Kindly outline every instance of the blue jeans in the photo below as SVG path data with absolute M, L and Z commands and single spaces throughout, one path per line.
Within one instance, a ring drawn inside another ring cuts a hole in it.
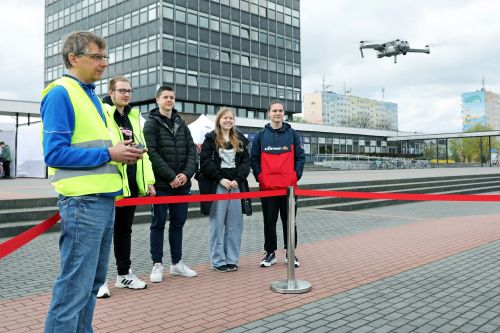
M 240 198 L 235 200 L 225 200 L 213 201 L 209 218 L 209 253 L 211 260 L 212 267 L 216 267 L 229 264 L 238 264 L 241 244 L 241 240 L 243 228 L 243 217 Z M 239 189 L 228 190 L 219 184 L 216 192 L 217 194 L 230 193 L 239 193 Z
M 152 220 L 150 228 L 150 252 L 153 263 L 162 263 L 164 238 L 164 232 L 167 215 L 170 217 L 169 232 L 169 241 L 171 257 L 171 264 L 177 264 L 182 258 L 182 249 L 183 227 L 187 218 L 188 208 L 188 203 L 168 204 L 163 204 L 153 205 L 152 210 Z M 156 192 L 157 196 L 164 196 L 187 195 L 191 194 L 190 188 L 177 188 L 179 189 L 157 190 Z
M 92 321 L 98 289 L 105 281 L 113 234 L 114 218 L 114 198 L 94 195 L 88 195 L 73 197 L 67 197 L 60 195 L 58 205 L 61 217 L 61 231 L 59 243 L 60 253 L 60 273 L 54 284 L 52 297 L 45 325 L 45 332 L 93 332 Z

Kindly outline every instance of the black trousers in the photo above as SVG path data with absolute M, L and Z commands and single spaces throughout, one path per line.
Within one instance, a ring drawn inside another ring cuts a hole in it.
M 131 264 L 131 246 L 132 226 L 136 208 L 136 206 L 125 206 L 123 207 L 115 207 L 115 218 L 113 239 L 114 249 L 118 275 L 128 275 Z M 130 197 L 138 197 L 138 190 L 137 183 L 131 182 L 129 184 L 131 195 Z M 133 175 L 129 175 L 131 178 Z
M 277 241 L 276 226 L 279 214 L 282 224 L 284 244 L 284 248 L 287 249 L 288 233 L 288 227 L 287 223 L 288 217 L 288 200 L 287 196 L 280 196 L 276 197 L 265 197 L 261 198 L 263 216 L 264 220 L 264 240 L 265 238 L 264 249 L 268 254 L 277 250 Z M 297 245 L 297 229 L 295 224 L 295 248 Z M 295 205 L 295 217 L 297 212 L 297 205 Z M 295 197 L 295 201 L 297 204 L 297 197 Z
M 3 164 L 4 176 L 2 177 L 9 178 L 10 178 L 10 161 L 4 161 L 2 162 Z
M 131 245 L 132 225 L 136 209 L 136 206 L 115 207 L 115 219 L 113 239 L 114 245 L 114 251 L 117 267 L 118 275 L 128 275 L 131 264 Z

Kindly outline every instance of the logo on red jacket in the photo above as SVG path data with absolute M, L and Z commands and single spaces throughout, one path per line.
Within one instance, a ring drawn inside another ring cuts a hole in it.
M 289 147 L 288 146 L 278 147 L 266 146 L 268 147 L 264 147 L 264 151 L 288 151 L 289 149 Z

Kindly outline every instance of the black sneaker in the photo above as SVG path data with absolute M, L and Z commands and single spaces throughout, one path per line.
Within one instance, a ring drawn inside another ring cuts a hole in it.
M 223 265 L 219 266 L 213 267 L 214 270 L 220 272 L 229 272 L 229 269 L 227 265 Z
M 276 263 L 276 259 L 275 254 L 274 252 L 270 253 L 267 253 L 260 263 L 260 267 L 269 267 L 274 264 Z
M 234 264 L 227 264 L 227 267 L 229 271 L 237 271 L 238 269 L 238 265 Z
M 294 260 L 295 267 L 299 267 L 300 263 L 299 264 L 299 260 L 295 255 L 295 262 Z M 285 260 L 286 265 L 288 262 L 287 254 L 286 253 Z

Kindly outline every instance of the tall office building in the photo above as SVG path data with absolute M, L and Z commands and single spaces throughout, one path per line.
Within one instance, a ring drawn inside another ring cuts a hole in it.
M 229 105 L 235 107 L 238 116 L 261 119 L 266 117 L 265 111 L 271 99 L 279 99 L 285 102 L 289 120 L 293 113 L 301 112 L 301 78 L 299 0 L 45 0 L 45 84 L 65 73 L 60 54 L 62 37 L 74 31 L 89 30 L 107 39 L 110 62 L 105 78 L 97 83 L 97 92 L 102 95 L 106 93 L 107 78 L 117 75 L 124 75 L 131 79 L 134 90 L 133 101 L 143 112 L 153 107 L 157 88 L 163 84 L 172 86 L 176 90 L 177 108 L 185 112 L 214 114 L 221 105 Z
M 480 91 L 463 93 L 461 96 L 462 102 L 462 114 L 463 132 L 467 131 L 477 125 L 481 125 L 496 130 L 500 130 L 500 95 L 486 90 L 483 87 Z
M 348 95 L 339 94 L 328 91 L 318 92 L 304 94 L 304 121 L 308 123 L 347 127 L 390 130 L 398 131 L 398 111 L 397 104 L 389 102 L 380 101 Z

